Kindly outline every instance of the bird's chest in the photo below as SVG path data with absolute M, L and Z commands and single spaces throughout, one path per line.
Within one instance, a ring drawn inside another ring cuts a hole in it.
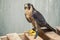
M 26 16 L 30 21 L 32 17 L 31 14 L 26 14 Z
M 32 14 L 28 13 L 27 12 L 26 16 L 28 20 L 33 21 L 34 20 L 32 16 Z

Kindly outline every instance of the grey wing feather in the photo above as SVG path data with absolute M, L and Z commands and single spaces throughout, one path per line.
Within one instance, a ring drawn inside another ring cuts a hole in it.
M 46 22 L 43 16 L 37 11 L 35 12 L 33 12 L 32 17 L 36 20 L 38 24 L 46 24 Z

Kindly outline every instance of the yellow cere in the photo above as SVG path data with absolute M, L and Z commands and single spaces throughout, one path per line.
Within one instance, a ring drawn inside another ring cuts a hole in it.
M 29 30 L 28 32 L 30 36 L 32 36 L 36 35 L 36 32 L 33 30 Z

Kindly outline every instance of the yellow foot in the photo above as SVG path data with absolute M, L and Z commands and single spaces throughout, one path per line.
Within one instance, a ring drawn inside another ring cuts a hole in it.
M 29 36 L 35 36 L 36 34 L 37 33 L 33 30 L 29 30 L 29 32 L 28 30 Z

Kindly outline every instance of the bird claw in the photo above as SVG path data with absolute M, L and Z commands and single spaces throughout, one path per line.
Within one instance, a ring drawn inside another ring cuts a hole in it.
M 34 36 L 34 39 L 36 39 L 38 35 L 38 31 L 30 30 L 29 31 L 28 30 L 29 36 Z
M 30 36 L 35 36 L 36 34 L 37 33 L 33 30 L 29 30 L 28 32 Z

